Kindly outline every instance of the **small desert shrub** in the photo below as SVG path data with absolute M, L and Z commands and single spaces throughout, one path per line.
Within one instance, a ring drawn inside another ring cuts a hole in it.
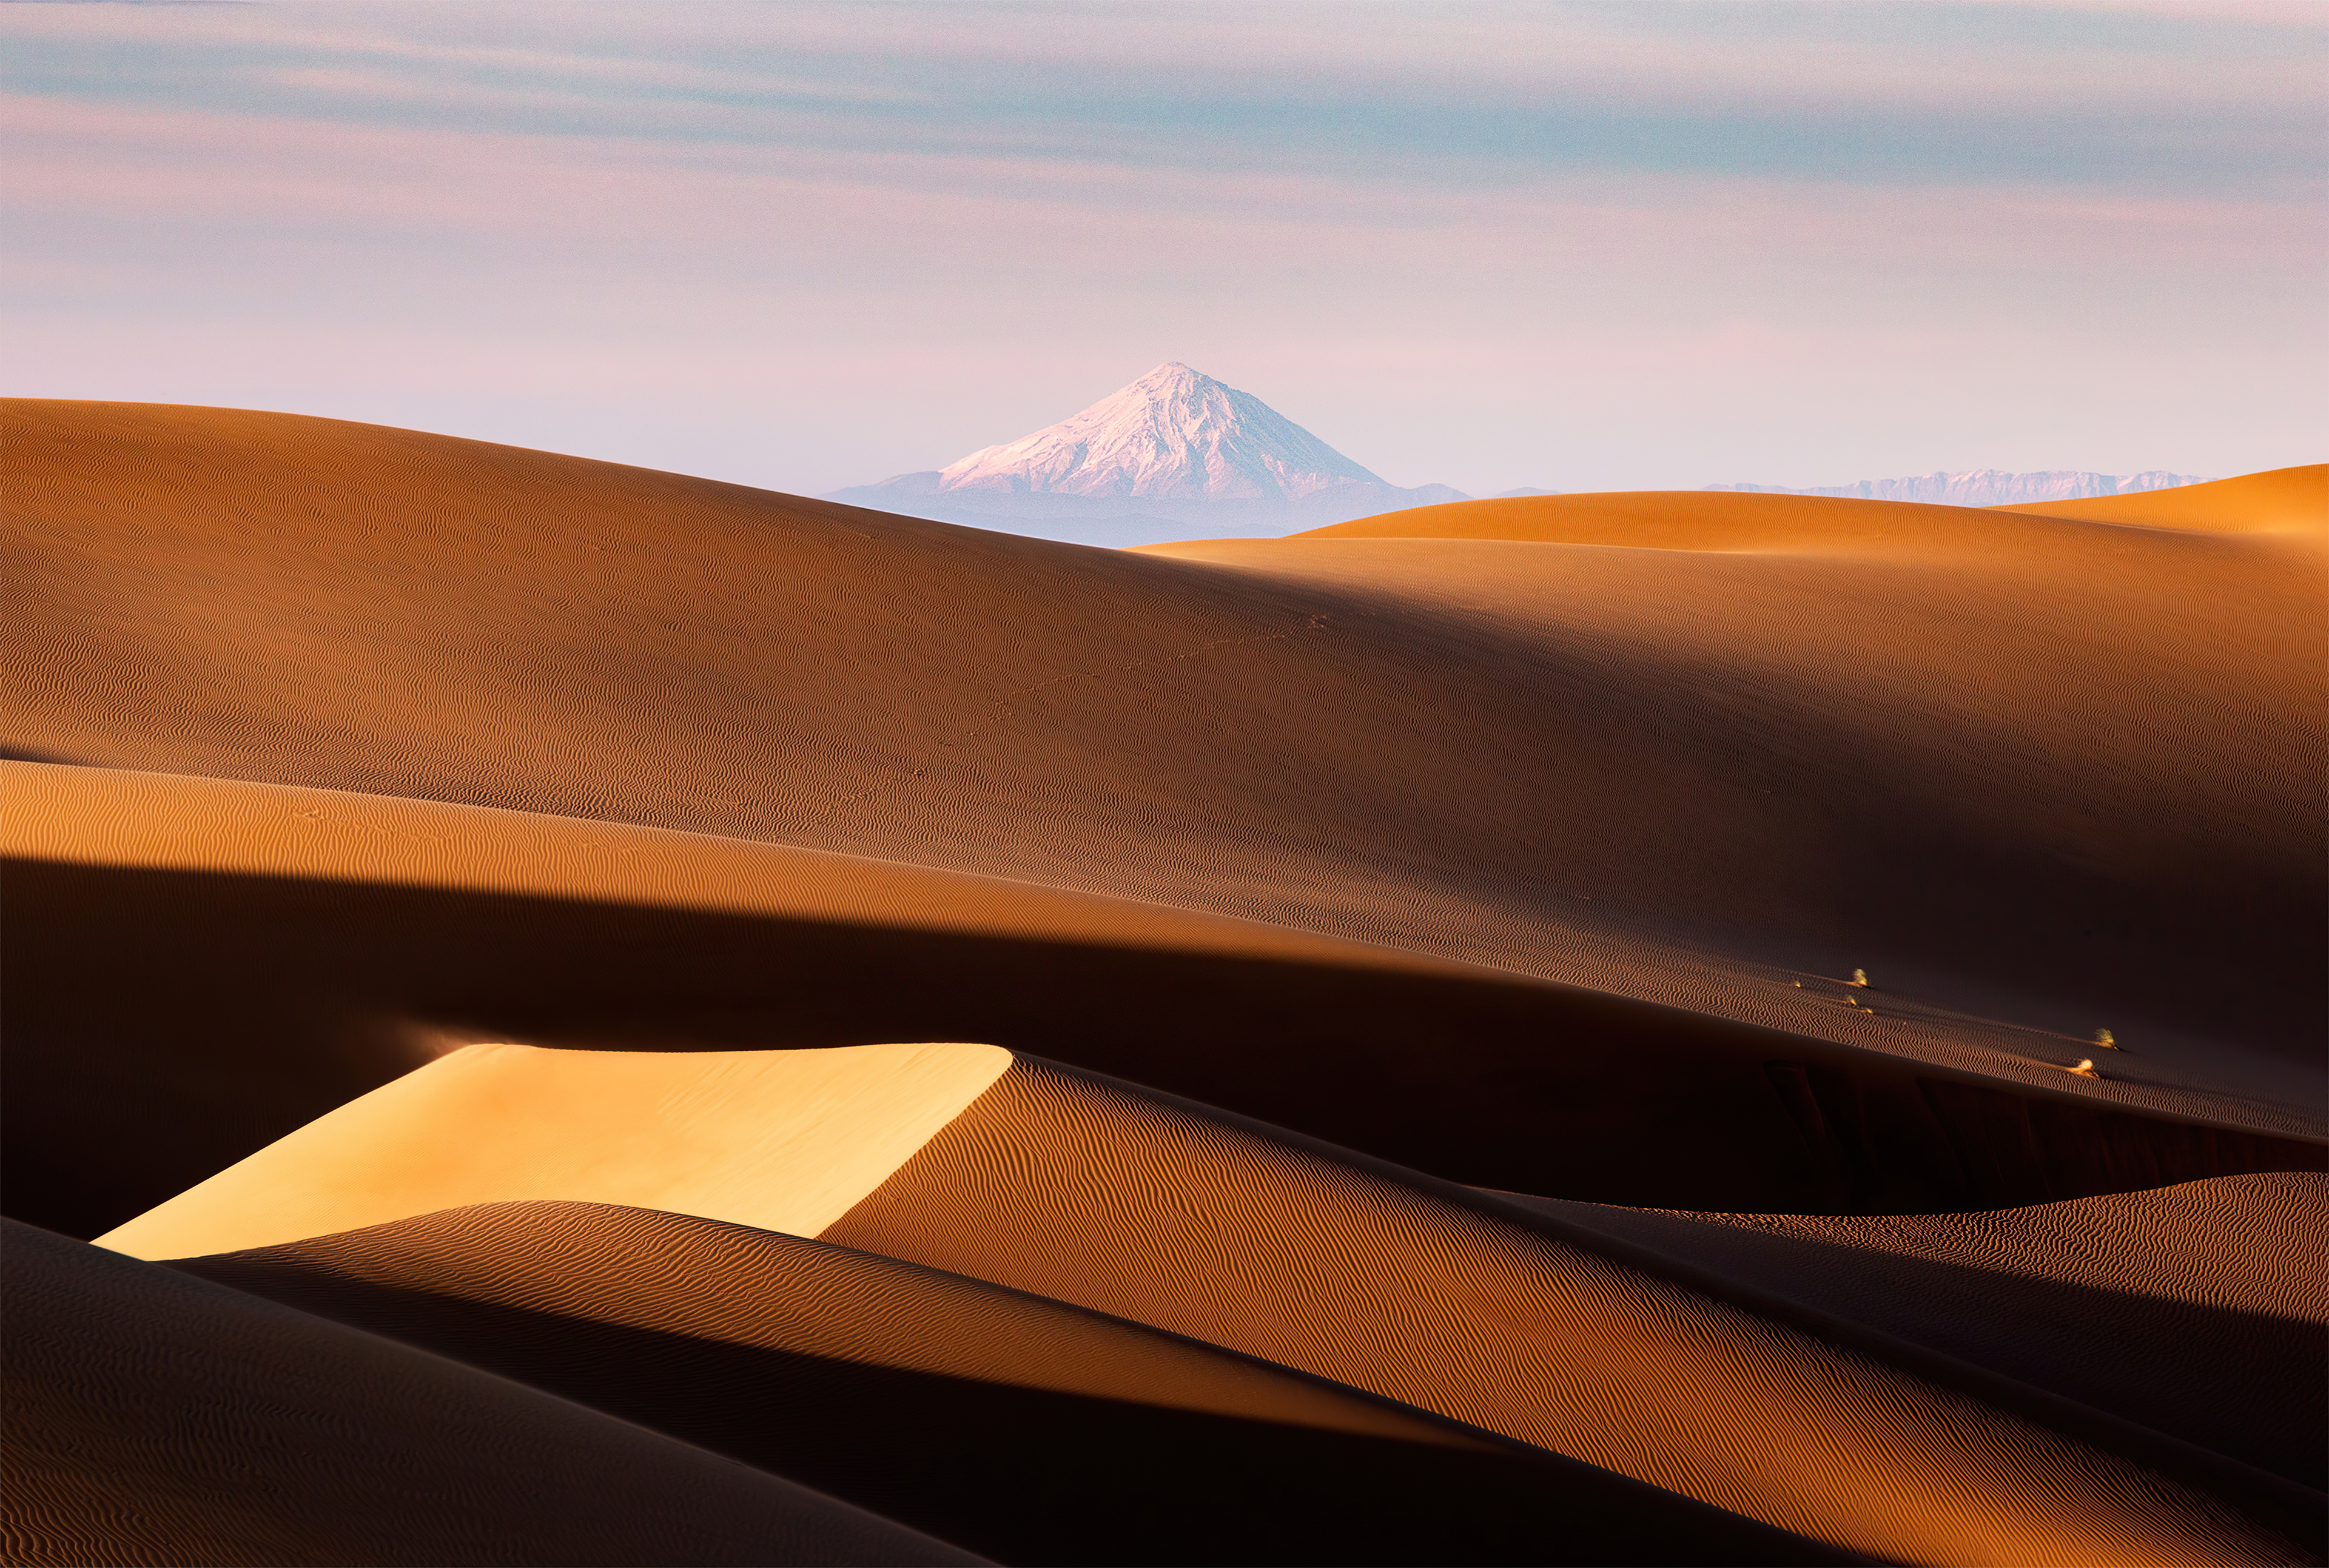
M 2117 1049 L 2113 1031 L 2108 1028 L 2100 1028 L 2096 1031 L 2094 1038 L 2096 1044 L 2104 1048 Z
M 1850 982 L 1853 986 L 1866 988 L 1871 983 L 1864 969 L 1854 968 Z

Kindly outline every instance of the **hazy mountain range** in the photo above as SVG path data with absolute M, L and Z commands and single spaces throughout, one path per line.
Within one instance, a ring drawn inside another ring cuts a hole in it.
M 1393 486 L 1259 400 L 1179 362 L 1167 362 L 1069 418 L 1014 441 L 979 449 L 940 469 L 919 471 L 834 493 L 828 499 L 913 516 L 1074 542 L 1118 546 L 1196 537 L 1274 537 L 1393 511 L 1472 499 L 1447 485 Z M 1711 485 L 1709 490 L 1853 497 L 1970 506 L 2001 505 L 2134 493 L 2201 482 L 2196 476 L 2154 471 L 2125 477 L 2070 470 L 2013 474 L 1985 469 L 1806 489 L 1745 484 Z M 1523 487 L 1503 496 L 1558 493 Z
M 1710 485 L 1709 490 L 1816 495 L 1980 507 L 2019 504 L 2145 492 L 2207 482 L 2203 477 L 2154 470 L 2125 477 L 2084 471 L 2045 471 L 2013 473 L 1993 468 L 1862 482 L 1845 485 L 1804 489 L 1748 484 Z

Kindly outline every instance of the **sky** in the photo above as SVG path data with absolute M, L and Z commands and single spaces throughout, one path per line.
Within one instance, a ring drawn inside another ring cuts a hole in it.
M 812 494 L 931 467 L 1059 420 L 1170 359 L 1251 392 L 1392 484 L 1493 492 L 1824 484 L 1977 467 L 2229 474 L 2329 457 L 2329 4 L 2022 4 L 1981 0 L 1374 3 L 800 3 L 0 4 L 0 390 L 21 395 L 213 404 L 327 415 L 540 447 Z

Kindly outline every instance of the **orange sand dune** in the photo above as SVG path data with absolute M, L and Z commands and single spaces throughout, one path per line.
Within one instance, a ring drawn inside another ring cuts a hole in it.
M 71 1568 L 97 1563 L 951 1563 L 980 1559 L 839 1501 L 599 1413 L 372 1335 L 12 1222 L 5 1222 L 6 1379 L 0 1383 L 7 1440 L 0 1448 L 0 1516 L 7 1563 Z
M 1969 554 L 2010 548 L 2016 542 L 2013 527 L 1969 509 L 1890 502 L 1752 493 L 1655 491 L 1556 494 L 1461 502 L 1396 512 L 1289 535 L 1294 540 L 1447 539 L 1604 546 L 1621 549 L 1746 553 L 1857 551 L 1962 542 Z M 1151 552 L 1181 556 L 1189 547 L 1170 544 L 1145 547 Z M 1205 556 L 1235 540 L 1194 541 Z
M 1516 1200 L 1547 1214 L 1685 1260 L 1708 1271 L 1988 1367 L 2314 1487 L 2329 1472 L 2329 1416 L 2321 1399 L 2329 1361 L 2329 1179 L 2293 1174 L 2234 1177 L 2025 1208 L 1963 1215 L 1865 1217 L 1683 1214 L 1527 1197 Z
M 2283 959 L 2315 970 L 2259 924 L 2249 897 L 2276 883 L 2286 932 L 2320 935 L 2324 893 L 2314 880 L 2328 742 L 2323 535 L 2227 531 L 2281 514 L 2260 502 L 2218 530 L 2145 529 L 1997 512 L 1747 494 L 1645 493 L 1466 503 L 1363 521 L 1288 540 L 1155 546 L 1146 554 L 1219 565 L 1278 583 L 1362 595 L 1597 666 L 1629 694 L 1668 762 L 1710 786 L 1674 822 L 1671 850 L 1631 851 L 1671 909 L 1698 909 L 1747 955 L 1750 931 L 1824 927 L 1840 915 L 1898 945 L 1868 969 L 1908 1003 L 1891 1035 L 1902 1049 L 1933 1049 L 1925 1023 L 1964 1040 L 1968 1024 L 1926 1009 L 2051 1019 L 2066 1033 L 2138 1038 L 2104 1016 L 2180 993 L 2174 1029 L 2164 1014 L 2147 1019 L 2138 1048 L 2194 1073 L 2282 1098 L 2310 1084 L 2323 1028 L 2313 1003 L 2266 979 Z M 2284 1077 L 2249 1050 L 2285 1026 Z M 1864 808 L 1884 822 L 1863 839 L 1852 820 Z M 1679 876 L 1683 844 L 1711 854 Z M 1994 950 L 2009 932 L 2026 965 Z M 2082 993 L 2085 1028 L 2060 1004 Z M 2073 887 L 2119 889 L 2097 905 Z
M 1884 1561 L 1933 1563 L 2270 1561 L 2318 1549 L 2320 1494 L 2277 1485 L 1955 1368 L 1755 1310 L 1597 1245 L 1589 1231 L 1534 1229 L 1468 1195 L 1089 1075 L 1023 1059 L 822 1239 L 1074 1301 L 1371 1389 Z
M 2318 1129 L 2324 876 L 2315 849 L 2324 748 L 2318 578 L 2279 537 L 2117 528 L 2065 519 L 1769 496 L 1637 497 L 1697 536 L 1761 519 L 1721 548 L 1660 549 L 1340 536 L 1115 553 L 1016 539 L 575 459 L 333 421 L 147 405 L 10 404 L 6 746 L 27 757 L 508 807 L 824 849 L 1122 896 L 1469 961 L 1989 1074 L 2107 1026 L 2140 1056 L 2136 1078 L 2285 1105 Z M 1869 968 L 1896 1008 L 1870 1014 L 1798 996 L 1790 981 Z M 1514 501 L 1466 515 L 1537 516 L 1549 503 Z
M 26 1560 L 900 1560 L 938 1546 L 674 1436 L 822 1484 L 1006 1557 L 1752 1559 L 1801 1550 L 1936 1564 L 2319 1561 L 2318 1292 L 2329 1026 L 2329 540 L 2321 468 L 2060 506 L 1992 511 L 1713 493 L 1534 498 L 1423 510 L 1290 538 L 1092 551 L 557 455 L 337 421 L 158 405 L 8 403 L 0 763 L 7 1212 L 149 1255 L 193 1252 L 234 1291 L 47 1236 L 9 1242 L 10 1387 L 10 1507 L 33 1506 Z
M 1576 1226 L 1547 1227 L 1456 1188 L 1075 1071 L 1020 1057 L 997 1077 L 985 1047 L 899 1047 L 708 1057 L 474 1047 L 356 1102 L 102 1239 L 146 1256 L 265 1244 L 303 1223 L 325 1232 L 469 1197 L 629 1198 L 704 1205 L 706 1219 L 799 1215 L 827 1241 L 1111 1313 L 1397 1399 L 1863 1555 L 1904 1562 L 2272 1561 L 2306 1514 L 2270 1484 L 1951 1364 L 1909 1359 L 1672 1275 Z M 834 1150 L 878 1149 L 843 1166 L 866 1195 L 840 1213 Z M 552 1251 L 553 1275 L 580 1265 Z
M 1112 1318 L 816 1242 L 640 1209 L 537 1202 L 462 1209 L 368 1230 L 174 1264 L 185 1272 L 448 1355 L 818 1487 L 976 1550 L 1013 1562 L 1461 1561 L 1809 1563 L 1828 1556 L 1816 1544 L 1409 1409 Z
M 1712 551 L 1860 550 L 1881 554 L 1945 549 L 1968 558 L 2045 549 L 2053 537 L 1996 515 L 2005 513 L 2209 532 L 2319 534 L 2329 530 L 2329 465 L 2315 464 L 2162 491 L 1984 509 L 1755 493 L 1652 492 L 1559 494 L 1459 502 L 1399 512 L 1307 530 L 1297 539 L 1474 539 Z

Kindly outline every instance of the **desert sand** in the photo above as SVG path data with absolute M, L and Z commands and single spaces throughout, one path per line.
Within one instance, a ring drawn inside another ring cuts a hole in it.
M 1525 1205 L 2032 1384 L 2309 1485 L 2329 1467 L 2329 1432 L 2319 1392 L 2329 1380 L 2329 1279 L 2317 1265 L 2329 1242 L 2329 1180 L 2306 1173 L 2223 1178 L 2016 1209 L 1922 1216 L 1759 1216 L 1627 1209 L 1530 1197 Z
M 906 1520 L 926 1519 L 983 1553 L 1011 1561 L 1217 1561 L 1229 1542 L 1316 1561 L 1426 1557 L 1578 1562 L 1666 1560 L 1679 1545 L 1706 1558 L 1780 1563 L 1805 1560 L 1801 1539 L 1513 1441 L 1136 1323 L 844 1247 L 635 1208 L 537 1204 L 459 1209 L 389 1226 L 172 1266 L 502 1372 Z
M 793 1235 L 816 1235 L 877 1188 L 1010 1066 L 1010 1053 L 982 1045 L 861 1046 L 818 1051 L 696 1053 L 583 1052 L 504 1045 L 471 1045 L 343 1106 L 99 1238 L 98 1244 L 131 1256 L 158 1260 L 275 1244 L 451 1208 L 542 1198 L 666 1210 Z
M 980 1560 L 818 1493 L 527 1386 L 259 1299 L 7 1221 L 6 1559 L 65 1568 L 93 1563 L 952 1563 Z
M 9 1554 L 28 1561 L 1292 1561 L 2251 1563 L 2321 1560 L 2324 1097 L 2329 482 L 2316 466 L 2140 495 L 1993 511 L 1724 492 L 1540 497 L 1427 508 L 1282 539 L 1090 550 L 446 437 L 230 409 L 10 402 L 5 758 L 7 1290 L 10 1377 Z M 415 1453 L 418 1413 L 478 1438 Z

